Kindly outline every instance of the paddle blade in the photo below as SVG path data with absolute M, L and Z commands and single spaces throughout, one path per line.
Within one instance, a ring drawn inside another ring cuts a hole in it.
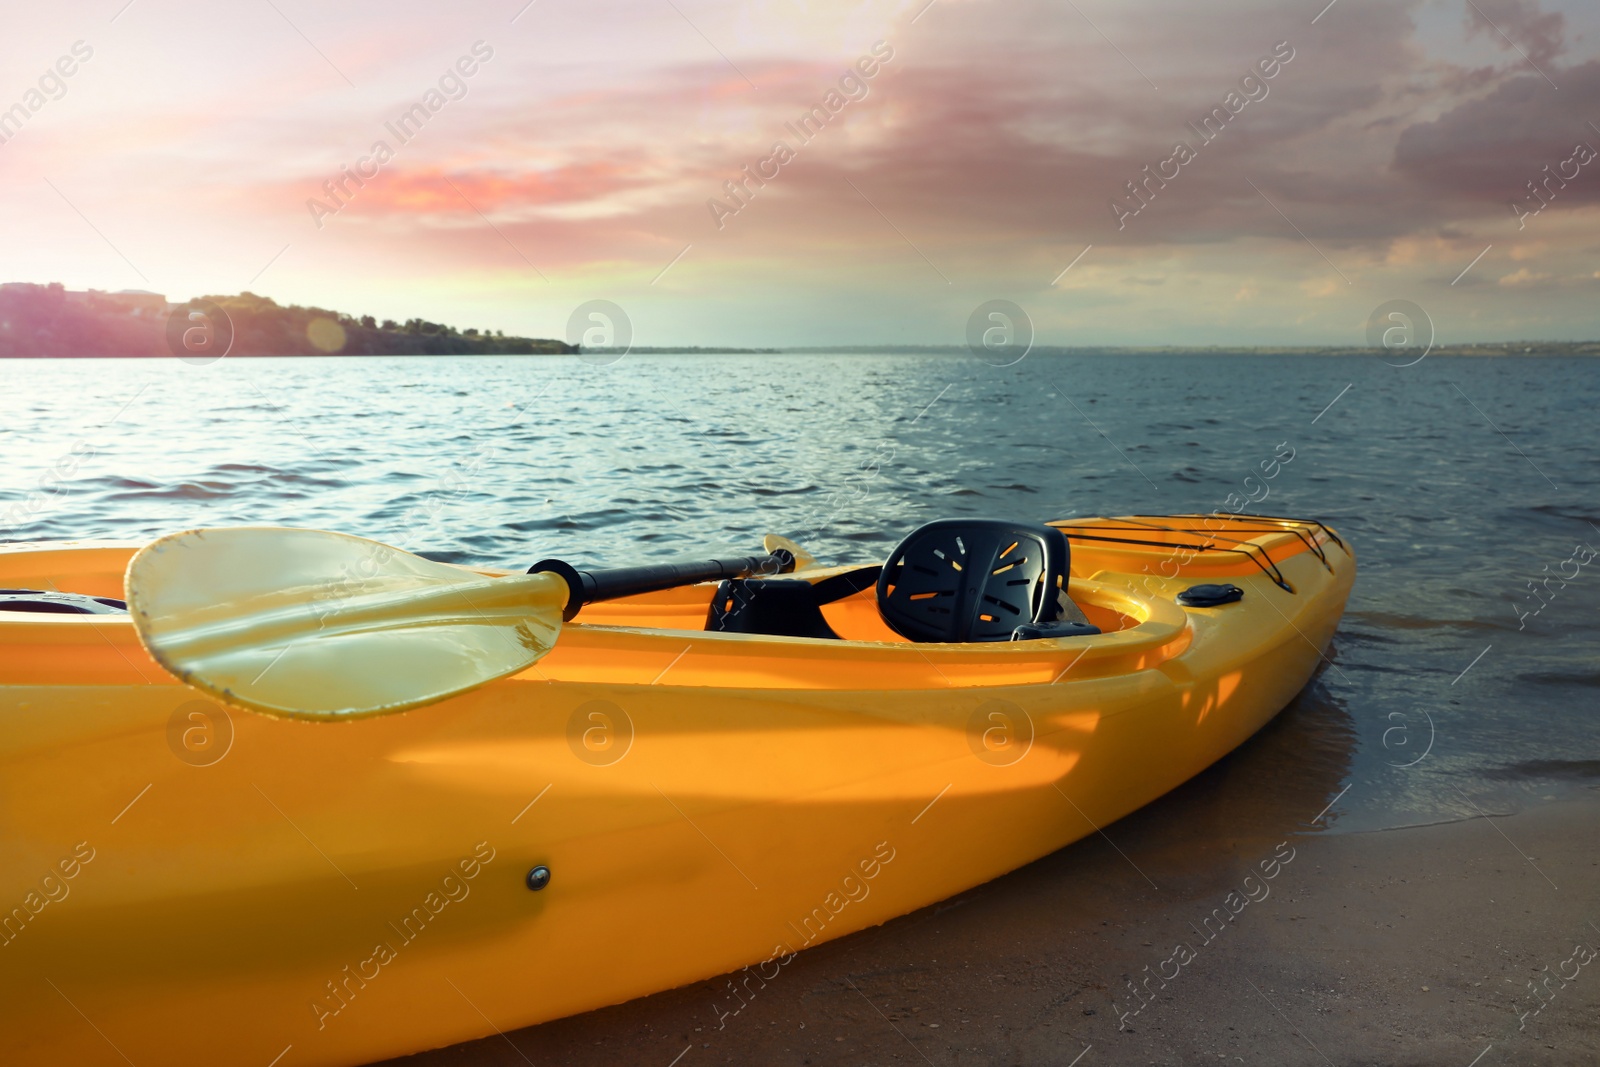
M 125 584 L 132 620 L 145 647 L 160 664 L 183 681 L 227 703 L 270 715 L 318 720 L 346 720 L 401 711 L 440 701 L 528 667 L 550 650 L 557 637 L 568 592 L 564 581 L 552 574 L 488 577 L 412 555 L 375 541 L 321 531 L 259 527 L 200 529 L 164 537 L 142 548 L 129 563 Z
M 774 534 L 766 534 L 763 540 L 764 549 L 769 553 L 782 549 L 791 553 L 795 560 L 794 571 L 800 571 L 817 566 L 817 561 L 813 554 L 789 538 Z

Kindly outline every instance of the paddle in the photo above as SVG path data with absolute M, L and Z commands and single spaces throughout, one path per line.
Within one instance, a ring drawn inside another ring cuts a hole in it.
M 130 561 L 124 585 L 137 635 L 155 660 L 179 679 L 226 703 L 269 715 L 326 721 L 348 720 L 403 711 L 439 701 L 525 669 L 552 649 L 563 623 L 585 603 L 705 581 L 793 569 L 795 557 L 781 550 L 767 556 L 587 572 L 551 560 L 535 565 L 536 573 L 493 578 L 419 557 L 375 541 L 323 531 L 262 527 L 198 529 L 161 538 L 141 549 Z
M 763 541 L 763 547 L 769 553 L 788 552 L 795 561 L 794 570 L 801 571 L 818 565 L 816 558 L 806 549 L 792 540 L 775 534 L 766 534 Z

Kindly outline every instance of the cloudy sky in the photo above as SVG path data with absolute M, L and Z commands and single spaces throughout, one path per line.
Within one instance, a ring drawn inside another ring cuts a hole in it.
M 177 298 L 250 289 L 285 302 L 558 337 L 578 303 L 604 297 L 627 309 L 639 344 L 961 343 L 973 308 L 991 298 L 1019 303 L 1048 344 L 1361 344 L 1372 309 L 1398 298 L 1426 308 L 1442 341 L 1600 337 L 1600 158 L 1600 7 L 1591 0 L 1216 0 L 913 0 L 909 3 L 776 0 L 452 0 L 229 0 L 78 0 L 9 14 L 0 59 L 0 280 L 62 281 L 72 288 L 149 289 Z

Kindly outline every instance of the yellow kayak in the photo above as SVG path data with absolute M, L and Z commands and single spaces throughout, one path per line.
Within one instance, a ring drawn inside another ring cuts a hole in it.
M 1314 521 L 1213 514 L 1055 522 L 1072 545 L 1066 592 L 1088 626 L 1078 635 L 947 641 L 908 638 L 870 582 L 820 606 L 828 637 L 707 630 L 728 585 L 700 584 L 587 605 L 534 665 L 429 706 L 347 722 L 303 722 L 228 708 L 176 679 L 148 653 L 127 613 L 0 613 L 0 1063 L 354 1065 L 507 1031 L 735 971 L 719 1012 L 733 1013 L 802 950 L 959 893 L 1078 840 L 1172 789 L 1239 745 L 1289 702 L 1322 662 L 1355 577 L 1355 557 L 1335 532 Z M 0 586 L 118 600 L 137 544 L 69 542 L 0 546 Z M 792 578 L 817 583 L 852 572 L 799 558 Z

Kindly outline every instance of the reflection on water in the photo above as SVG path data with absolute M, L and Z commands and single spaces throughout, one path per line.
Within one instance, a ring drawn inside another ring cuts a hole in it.
M 1196 841 L 1251 842 L 1277 841 L 1287 833 L 1323 830 L 1328 819 L 1317 820 L 1349 782 L 1359 738 L 1358 725 L 1346 709 L 1328 670 L 1323 669 L 1285 710 L 1237 750 L 1147 808 L 1120 822 L 1113 836 L 1120 846 L 1146 856 L 1163 855 L 1165 865 L 1178 868 L 1194 861 Z
M 1600 681 L 1600 564 L 1577 546 L 1600 546 L 1593 420 L 1600 364 L 1579 359 L 1440 359 L 1397 370 L 1372 357 L 1031 357 L 1007 369 L 956 356 L 638 356 L 598 369 L 570 357 L 234 360 L 198 367 L 175 361 L 0 361 L 0 539 L 147 537 L 198 524 L 265 523 L 331 528 L 386 540 L 443 559 L 520 566 L 546 556 L 613 564 L 687 554 L 753 552 L 766 532 L 788 533 L 829 562 L 878 559 L 914 525 L 944 515 L 1056 517 L 1223 508 L 1238 493 L 1264 513 L 1314 516 L 1333 523 L 1354 548 L 1362 569 L 1328 670 L 1263 734 L 1185 789 L 1204 818 L 1247 826 L 1259 809 L 1288 804 L 1305 821 L 1348 785 L 1325 822 L 1343 830 L 1436 821 L 1594 786 L 1600 729 L 1594 696 Z M 1268 483 L 1259 478 L 1260 462 L 1292 454 Z

